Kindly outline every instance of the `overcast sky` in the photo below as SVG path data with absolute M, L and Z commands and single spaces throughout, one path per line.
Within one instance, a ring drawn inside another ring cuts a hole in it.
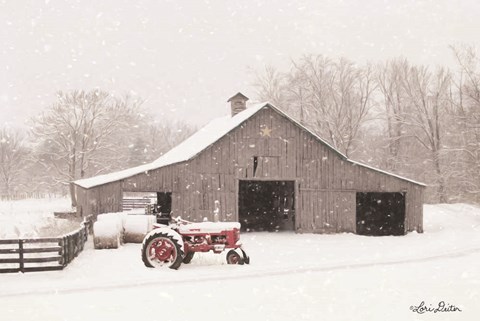
M 328 55 L 332 57 L 345 56 L 359 63 L 383 60 L 401 55 L 416 63 L 454 65 L 448 44 L 465 43 L 479 47 L 480 35 L 480 0 L 462 1 L 364 0 L 248 1 L 244 0 L 190 1 L 131 0 L 89 1 L 42 1 L 0 0 L 0 124 L 20 124 L 53 103 L 56 91 L 60 90 L 100 88 L 118 94 L 130 93 L 146 100 L 145 106 L 155 112 L 158 117 L 166 115 L 171 119 L 183 119 L 198 125 L 228 112 L 226 100 L 240 90 L 254 99 L 255 93 L 252 86 L 255 70 L 261 70 L 265 64 L 286 68 L 290 59 L 311 53 Z

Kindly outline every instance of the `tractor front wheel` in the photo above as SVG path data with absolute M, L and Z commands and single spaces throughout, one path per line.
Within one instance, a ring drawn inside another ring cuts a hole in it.
M 244 260 L 242 256 L 238 254 L 235 250 L 230 250 L 227 254 L 226 258 L 227 264 L 237 264 L 242 265 L 244 264 Z
M 194 256 L 195 252 L 188 252 L 183 259 L 183 263 L 188 264 L 190 263 Z
M 183 258 L 183 252 L 181 246 L 175 238 L 165 233 L 160 232 L 149 235 L 143 243 L 142 250 L 142 259 L 145 265 L 145 266 L 154 268 L 161 267 L 167 267 L 173 269 L 178 269 L 182 262 Z

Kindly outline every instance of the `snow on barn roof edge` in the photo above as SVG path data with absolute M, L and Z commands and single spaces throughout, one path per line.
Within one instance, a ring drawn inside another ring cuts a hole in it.
M 342 153 L 321 138 L 310 130 L 269 102 L 264 102 L 253 105 L 232 117 L 230 115 L 214 119 L 187 139 L 154 161 L 150 163 L 110 173 L 73 181 L 74 184 L 83 188 L 87 189 L 121 180 L 143 173 L 158 169 L 166 166 L 188 161 L 216 142 L 231 131 L 239 126 L 258 112 L 265 107 L 269 107 L 315 137 L 318 140 L 340 156 L 344 160 L 356 165 L 360 166 L 385 174 L 422 186 L 426 186 L 425 184 L 391 173 L 349 159 Z
M 211 121 L 206 125 L 184 141 L 167 152 L 154 161 L 150 163 L 111 173 L 74 181 L 74 184 L 88 189 L 95 186 L 102 185 L 112 182 L 130 177 L 141 173 L 189 160 L 208 147 L 232 130 L 240 125 L 269 103 L 258 103 L 232 117 L 230 115 L 217 118 Z

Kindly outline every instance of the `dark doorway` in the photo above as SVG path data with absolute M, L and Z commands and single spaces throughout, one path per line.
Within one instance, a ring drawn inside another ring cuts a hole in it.
M 166 213 L 170 214 L 172 206 L 172 193 L 170 192 L 157 192 L 157 202 L 158 212 L 161 213 Z
M 168 225 L 169 222 L 171 218 L 172 200 L 172 193 L 170 192 L 157 192 L 157 206 L 155 212 L 155 213 L 157 217 L 157 223 Z
M 239 183 L 239 219 L 243 230 L 252 231 L 268 231 L 291 230 L 295 230 L 295 186 L 294 181 L 253 181 L 241 180 Z
M 369 192 L 367 193 L 356 193 L 356 222 L 357 234 L 364 235 L 378 236 L 391 235 L 405 235 L 405 193 L 391 193 Z

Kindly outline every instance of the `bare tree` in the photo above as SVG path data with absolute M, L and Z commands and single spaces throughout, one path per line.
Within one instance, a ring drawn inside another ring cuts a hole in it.
M 148 128 L 148 138 L 155 154 L 155 157 L 158 157 L 165 153 L 186 139 L 193 134 L 196 130 L 196 128 L 182 121 L 171 122 L 165 121 L 160 122 L 155 122 L 151 124 Z
M 424 148 L 428 150 L 435 171 L 438 197 L 440 202 L 446 202 L 447 200 L 444 172 L 442 166 L 441 159 L 444 148 L 442 141 L 442 131 L 443 119 L 449 103 L 450 73 L 442 68 L 437 69 L 435 73 L 430 72 L 427 67 L 411 67 L 408 72 L 407 76 L 404 80 L 404 86 L 409 103 L 412 107 L 407 119 L 407 123 L 411 130 L 411 136 L 415 138 Z
M 280 73 L 272 67 L 266 67 L 264 73 L 257 76 L 256 86 L 260 100 L 268 100 L 283 108 L 302 123 L 315 131 L 334 146 L 347 155 L 353 152 L 357 138 L 368 117 L 369 111 L 374 102 L 372 95 L 376 86 L 372 67 L 368 65 L 362 68 L 343 58 L 334 61 L 321 55 L 315 56 L 310 55 L 296 61 L 292 60 L 292 69 L 287 73 Z
M 271 66 L 266 66 L 263 73 L 256 73 L 256 79 L 254 85 L 257 89 L 257 95 L 260 101 L 268 101 L 272 103 L 277 106 L 280 106 L 285 100 L 284 94 L 285 88 L 285 82 L 284 75 Z
M 33 120 L 32 135 L 37 142 L 37 152 L 39 156 L 39 160 L 47 170 L 53 170 L 58 183 L 69 184 L 72 206 L 76 206 L 75 192 L 73 182 L 77 179 L 86 177 L 87 173 L 93 175 L 112 169 L 112 162 L 106 162 L 99 160 L 100 155 L 111 154 L 122 144 L 121 136 L 115 136 L 121 131 L 137 122 L 138 108 L 141 103 L 128 98 L 120 99 L 113 97 L 109 93 L 98 90 L 87 91 L 58 92 L 57 101 L 45 112 Z
M 273 101 L 348 156 L 374 163 L 399 174 L 425 181 L 432 187 L 427 190 L 427 197 L 430 201 L 473 200 L 480 203 L 480 60 L 473 47 L 464 46 L 452 48 L 459 66 L 457 74 L 453 74 L 445 68 L 430 69 L 424 66 L 414 66 L 403 58 L 394 59 L 380 65 L 375 70 L 370 66 L 359 66 L 345 59 L 332 59 L 319 55 L 312 55 L 291 61 L 292 67 L 288 72 L 282 73 L 269 66 L 256 83 L 261 98 Z
M 454 119 L 457 126 L 456 131 L 458 137 L 455 145 L 449 148 L 449 151 L 454 152 L 456 156 L 456 161 L 461 170 L 456 174 L 459 179 L 458 188 L 468 195 L 471 195 L 476 202 L 480 204 L 480 60 L 474 47 L 468 46 L 460 46 L 456 47 L 451 47 L 458 64 L 458 75 L 455 81 L 455 90 L 451 94 L 451 99 L 453 110 Z
M 256 73 L 256 79 L 254 85 L 257 91 L 257 96 L 260 101 L 268 101 L 281 108 L 291 116 L 297 119 L 301 124 L 306 125 L 307 113 L 307 98 L 308 92 L 307 83 L 303 76 L 304 75 L 295 68 L 287 73 L 280 72 L 271 66 L 266 66 L 263 73 Z M 292 60 L 292 65 L 295 65 L 295 61 Z
M 387 155 L 386 168 L 395 172 L 399 170 L 401 165 L 405 163 L 405 154 L 402 148 L 405 144 L 406 130 L 406 118 L 408 114 L 408 106 L 407 96 L 403 84 L 410 68 L 409 62 L 405 59 L 394 59 L 378 67 L 377 74 L 377 79 L 378 87 L 383 103 L 381 104 L 384 108 L 381 112 L 386 124 L 386 131 Z
M 297 118 L 302 125 L 307 125 L 310 113 L 308 108 L 309 106 L 309 100 L 311 96 L 311 90 L 309 90 L 309 86 L 308 81 L 305 74 L 301 69 L 297 68 L 297 63 L 292 60 L 292 68 L 290 72 L 286 75 L 286 83 L 289 84 L 285 86 L 286 95 L 284 104 L 286 109 L 288 110 L 293 117 Z
M 153 161 L 180 143 L 193 134 L 196 130 L 196 128 L 182 121 L 155 120 L 155 121 L 146 122 L 141 126 L 130 136 L 133 140 L 128 146 L 128 150 L 125 154 L 129 154 L 128 165 L 131 166 L 135 166 Z
M 5 194 L 10 195 L 13 191 L 15 183 L 18 183 L 19 178 L 27 165 L 27 160 L 28 152 L 24 145 L 24 141 L 23 136 L 19 130 L 15 130 L 4 127 L 5 128 L 0 129 L 0 179 L 2 183 Z
M 310 122 L 310 126 L 322 136 L 327 139 L 347 156 L 353 151 L 354 144 L 360 130 L 367 120 L 368 115 L 373 103 L 372 96 L 375 86 L 373 68 L 368 65 L 362 69 L 348 60 L 343 58 L 333 61 L 322 56 L 306 56 L 298 63 L 294 64 L 298 75 L 306 82 L 306 86 L 302 87 L 302 95 L 306 100 L 306 113 Z

